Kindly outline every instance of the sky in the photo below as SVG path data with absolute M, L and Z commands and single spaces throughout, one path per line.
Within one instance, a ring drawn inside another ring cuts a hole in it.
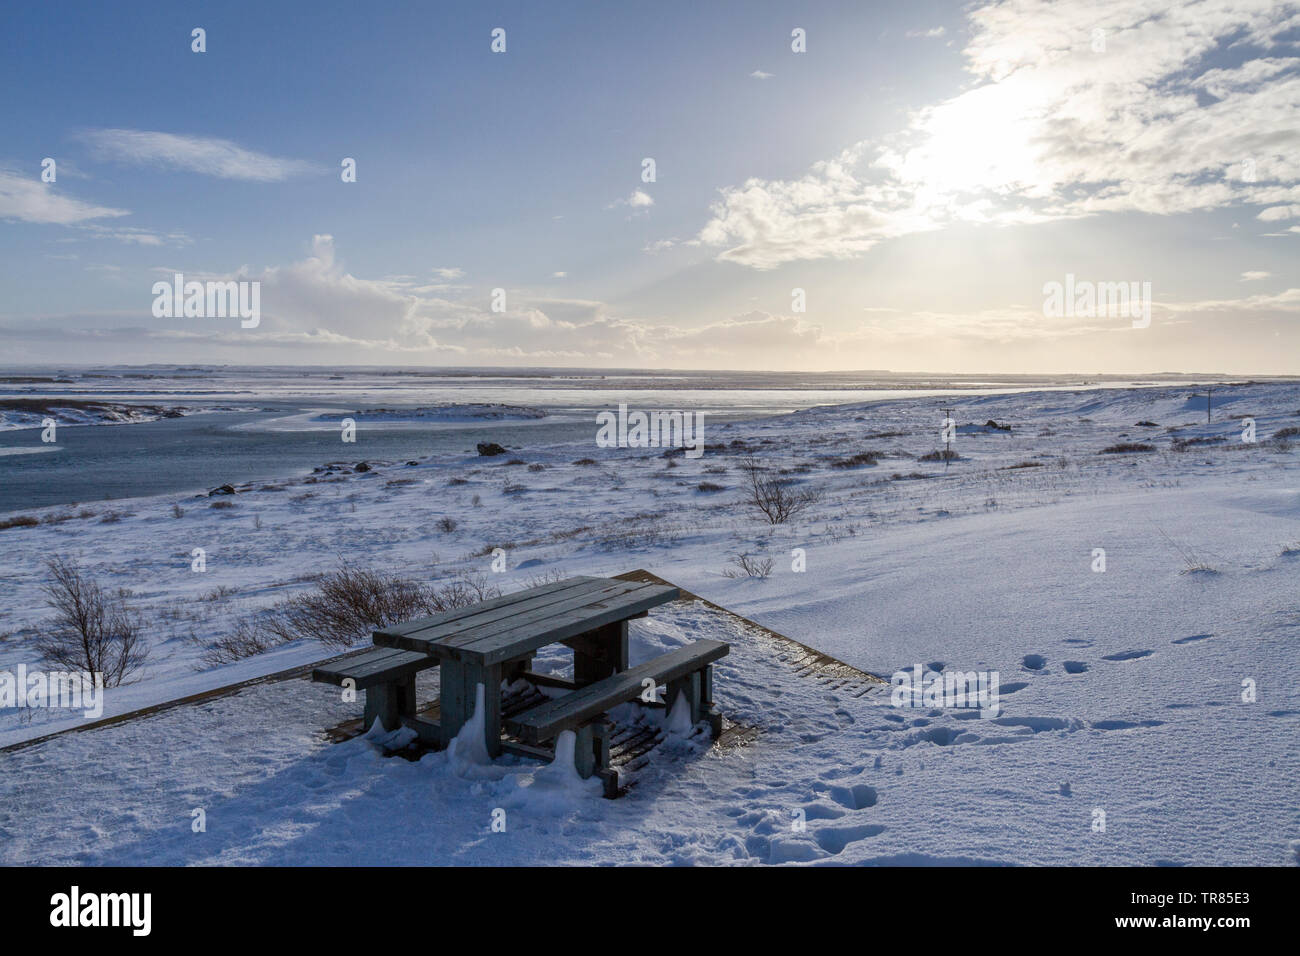
M 1300 374 L 1300 4 L 1225 0 L 1178 4 L 1148 0 L 911 2 L 227 3 L 6 4 L 0 19 L 0 363 L 350 364 L 1045 373 L 1221 372 L 1240 375 Z M 154 283 L 187 280 L 259 283 L 260 318 L 254 328 L 227 316 L 156 317 Z M 1050 308 L 1049 291 L 1069 283 L 1149 287 L 1149 309 Z

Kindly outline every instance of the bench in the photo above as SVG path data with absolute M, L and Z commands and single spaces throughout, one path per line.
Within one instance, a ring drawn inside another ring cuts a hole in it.
M 664 703 L 670 713 L 680 697 L 685 695 L 692 725 L 702 719 L 709 721 L 715 739 L 721 734 L 721 716 L 713 705 L 712 663 L 728 653 L 729 647 L 724 641 L 700 640 L 542 703 L 505 720 L 506 728 L 531 747 L 543 744 L 568 729 L 576 733 L 575 762 L 577 771 L 584 779 L 598 773 L 604 783 L 606 796 L 614 796 L 618 789 L 618 773 L 609 767 L 608 722 L 603 715 L 614 706 L 641 698 L 646 678 L 667 686 Z
M 438 659 L 422 653 L 382 647 L 319 666 L 312 671 L 312 680 L 341 686 L 351 680 L 353 689 L 365 691 L 364 722 L 368 731 L 378 718 L 385 730 L 392 731 L 416 719 L 415 674 L 439 664 Z

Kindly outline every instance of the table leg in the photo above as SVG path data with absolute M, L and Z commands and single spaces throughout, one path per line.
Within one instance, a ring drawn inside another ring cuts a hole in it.
M 501 665 L 484 665 L 448 660 L 442 663 L 440 676 L 441 690 L 441 733 L 444 746 L 450 743 L 474 714 L 477 700 L 477 688 L 480 683 L 484 688 L 484 737 L 488 756 L 495 758 L 501 754 Z
M 587 685 L 628 668 L 628 621 L 620 621 L 563 642 L 574 650 L 574 681 L 579 686 Z

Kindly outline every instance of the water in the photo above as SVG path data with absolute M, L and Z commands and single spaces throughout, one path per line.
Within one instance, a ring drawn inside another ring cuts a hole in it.
M 625 402 L 632 409 L 678 409 L 705 412 L 705 435 L 710 424 L 784 413 L 808 407 L 911 396 L 1022 390 L 1028 387 L 1078 387 L 1081 382 L 969 379 L 960 382 L 884 374 L 648 373 L 509 371 L 441 372 L 389 369 L 154 369 L 0 370 L 0 398 L 54 397 L 165 404 L 236 406 L 240 408 L 130 425 L 59 427 L 55 446 L 41 444 L 39 428 L 0 432 L 0 514 L 36 507 L 178 492 L 202 493 L 221 484 L 290 477 L 331 461 L 406 460 L 432 455 L 474 455 L 476 442 L 489 441 L 524 449 L 568 442 L 594 444 L 597 412 Z M 337 423 L 311 422 L 314 413 L 326 410 L 345 413 L 367 408 L 408 408 L 448 403 L 500 403 L 546 409 L 548 417 L 536 421 L 456 423 L 418 422 L 371 424 L 361 419 L 355 444 L 342 443 Z

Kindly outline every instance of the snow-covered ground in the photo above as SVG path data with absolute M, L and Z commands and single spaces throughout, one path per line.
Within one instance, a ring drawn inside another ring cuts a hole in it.
M 52 419 L 60 426 L 113 425 L 146 423 L 165 418 L 175 418 L 219 410 L 243 410 L 238 406 L 207 406 L 142 404 L 64 400 L 52 398 L 43 400 L 23 399 L 0 399 L 0 432 L 44 428 L 47 420 Z
M 705 429 L 709 450 L 697 461 L 652 450 L 600 449 L 591 444 L 512 449 L 509 456 L 384 464 L 365 457 L 364 438 L 347 450 L 372 469 L 263 484 L 221 501 L 170 496 L 30 513 L 44 523 L 0 530 L 0 569 L 6 582 L 0 670 L 37 665 L 30 647 L 43 619 L 44 558 L 71 555 L 107 583 L 132 589 L 134 606 L 153 621 L 154 653 L 134 684 L 108 692 L 108 715 L 333 655 L 310 642 L 201 672 L 194 641 L 218 635 L 345 560 L 435 581 L 468 570 L 507 590 L 549 577 L 645 569 L 859 668 L 887 677 L 904 668 L 999 673 L 1000 712 L 894 706 L 888 689 L 853 698 L 799 677 L 769 645 L 700 605 L 674 604 L 633 625 L 637 654 L 720 633 L 734 645 L 718 670 L 718 706 L 760 734 L 750 745 L 723 752 L 676 740 L 623 800 L 610 802 L 530 763 L 468 768 L 439 753 L 415 762 L 381 758 L 365 739 L 328 745 L 319 732 L 360 711 L 339 703 L 336 689 L 295 679 L 0 754 L 0 859 L 4 862 L 906 862 L 1294 864 L 1300 835 L 1300 608 L 1300 454 L 1279 431 L 1300 426 L 1300 383 L 1216 387 L 1214 423 L 1205 424 L 1205 399 L 1186 388 L 1034 393 L 954 399 L 960 425 L 1011 424 L 957 429 L 957 462 L 919 460 L 940 447 L 941 400 L 929 398 L 830 408 Z M 749 452 L 822 498 L 795 521 L 772 527 L 745 507 L 740 458 Z M 0 711 L 0 745 L 84 723 L 63 711 Z M 774 561 L 769 577 L 730 577 L 739 553 Z M 206 810 L 207 834 L 191 833 L 191 810 Z M 1151 451 L 1101 453 L 1119 443 L 1150 444 Z M 506 810 L 507 832 L 491 832 L 493 809 Z M 493 548 L 506 551 L 507 571 L 492 573 Z M 206 572 L 191 572 L 193 549 L 205 549 Z M 845 461 L 870 450 L 876 465 Z M 1258 441 L 1242 441 L 1247 417 Z

